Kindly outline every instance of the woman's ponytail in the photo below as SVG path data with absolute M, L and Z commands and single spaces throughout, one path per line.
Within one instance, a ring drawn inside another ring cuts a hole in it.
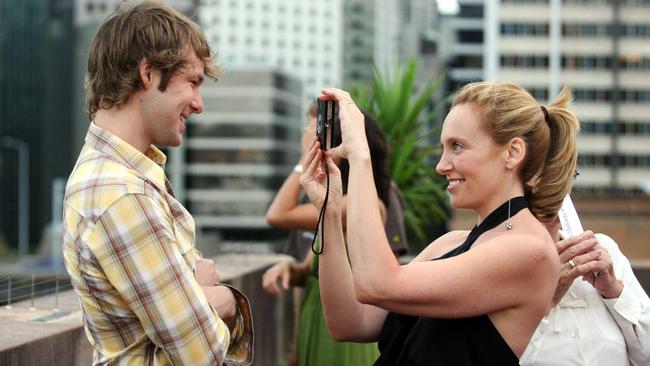
M 544 163 L 539 173 L 532 184 L 527 186 L 528 203 L 531 210 L 540 221 L 549 222 L 554 219 L 561 206 L 563 199 L 571 190 L 577 163 L 577 144 L 576 137 L 580 128 L 578 119 L 568 108 L 572 98 L 570 89 L 566 86 L 554 101 L 546 107 L 541 106 L 540 111 L 549 127 L 550 133 L 549 144 Z

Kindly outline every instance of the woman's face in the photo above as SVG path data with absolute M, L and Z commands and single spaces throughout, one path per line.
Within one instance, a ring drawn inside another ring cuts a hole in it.
M 447 178 L 449 184 L 447 188 L 452 206 L 456 208 L 474 209 L 482 216 L 488 213 L 509 198 L 509 187 L 511 183 L 507 177 L 505 166 L 507 155 L 506 149 L 495 144 L 493 140 L 483 129 L 482 110 L 471 104 L 460 104 L 453 107 L 445 120 L 441 134 L 442 156 L 436 167 L 437 172 Z

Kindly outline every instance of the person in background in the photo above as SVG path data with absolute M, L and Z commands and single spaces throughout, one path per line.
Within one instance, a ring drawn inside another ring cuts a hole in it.
M 304 296 L 299 313 L 297 340 L 297 350 L 290 358 L 290 364 L 315 366 L 322 365 L 332 365 L 351 366 L 370 365 L 378 355 L 377 344 L 364 344 L 334 341 L 329 334 L 323 315 L 318 278 L 318 258 L 310 250 L 302 261 L 287 261 L 281 262 L 268 269 L 263 276 L 263 289 L 276 296 L 292 287 L 304 287 Z M 315 231 L 319 212 L 312 203 L 300 203 L 301 188 L 299 178 L 307 149 L 315 133 L 315 124 L 316 110 L 312 108 L 308 124 L 302 138 L 303 155 L 298 166 L 287 178 L 274 199 L 267 212 L 267 220 L 272 226 L 306 233 Z M 379 209 L 384 211 L 384 202 L 389 202 L 390 178 L 388 168 L 388 147 L 382 131 L 374 120 L 367 116 L 365 120 L 366 130 L 371 152 L 373 169 L 379 200 Z M 339 144 L 341 139 L 340 133 L 333 135 L 334 145 Z M 348 169 L 347 161 L 339 161 L 341 168 L 345 173 Z
M 633 273 L 630 263 L 620 250 L 616 242 L 607 235 L 586 231 L 574 237 L 564 238 L 560 237 L 560 222 L 557 218 L 546 226 L 556 243 L 561 263 L 560 276 L 550 312 L 538 326 L 521 360 L 521 366 L 567 366 L 571 365 L 616 366 L 632 365 L 639 366 L 650 365 L 650 299 Z
M 342 144 L 323 153 L 315 138 L 306 159 L 307 167 L 301 177 L 302 187 L 318 209 L 323 205 L 325 194 L 324 164 L 328 165 L 330 176 L 329 198 L 325 214 L 325 249 L 320 258 L 320 284 L 326 320 L 333 337 L 341 341 L 378 341 L 381 355 L 374 365 L 516 365 L 541 319 L 549 310 L 559 275 L 560 263 L 553 241 L 542 222 L 549 222 L 556 216 L 564 197 L 570 190 L 577 159 L 576 137 L 579 127 L 578 121 L 568 108 L 571 92 L 565 88 L 557 99 L 547 106 L 542 106 L 525 90 L 512 83 L 469 83 L 460 90 L 443 125 L 441 135 L 442 155 L 435 169 L 448 180 L 448 191 L 452 207 L 473 210 L 477 215 L 477 226 L 470 231 L 452 231 L 435 240 L 410 263 L 400 267 L 388 249 L 376 197 L 362 114 L 347 92 L 337 89 L 323 89 L 322 99 L 336 99 L 340 106 Z M 347 199 L 347 256 L 341 221 L 343 203 L 340 174 L 334 158 L 347 158 L 350 167 Z
M 79 297 L 86 335 L 94 350 L 93 364 L 176 365 L 248 365 L 252 364 L 253 336 L 249 304 L 244 295 L 234 288 L 218 283 L 218 276 L 213 261 L 202 259 L 195 247 L 195 228 L 193 218 L 176 199 L 164 172 L 166 157 L 156 146 L 172 147 L 181 144 L 188 116 L 203 112 L 203 103 L 199 89 L 205 77 L 215 78 L 218 72 L 204 34 L 197 25 L 175 10 L 158 2 L 145 1 L 134 5 L 124 4 L 101 24 L 90 46 L 86 83 L 87 108 L 91 121 L 85 143 L 66 187 L 63 218 L 63 252 L 65 265 L 74 288 Z

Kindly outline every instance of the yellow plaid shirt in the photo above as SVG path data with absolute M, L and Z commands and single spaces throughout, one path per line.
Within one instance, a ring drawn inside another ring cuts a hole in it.
M 238 307 L 237 323 L 232 333 L 210 306 L 194 275 L 195 261 L 201 256 L 194 248 L 195 226 L 192 217 L 174 197 L 163 170 L 167 157 L 152 145 L 145 155 L 109 132 L 91 123 L 84 146 L 66 187 L 63 226 L 63 246 L 65 265 L 80 301 L 86 334 L 94 349 L 93 364 L 146 365 L 249 365 L 252 361 L 253 334 L 248 301 L 238 290 L 233 289 Z

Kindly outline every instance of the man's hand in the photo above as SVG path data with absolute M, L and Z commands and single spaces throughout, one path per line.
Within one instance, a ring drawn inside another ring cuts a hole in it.
M 200 286 L 213 286 L 217 284 L 219 280 L 219 276 L 215 268 L 215 264 L 213 260 L 200 258 L 196 260 L 195 267 L 196 265 L 195 273 L 195 277 Z
M 226 324 L 231 331 L 234 327 L 236 322 L 237 307 L 233 293 L 227 286 L 220 285 L 216 286 L 201 286 L 205 294 L 209 304 L 213 307 L 219 316 Z

